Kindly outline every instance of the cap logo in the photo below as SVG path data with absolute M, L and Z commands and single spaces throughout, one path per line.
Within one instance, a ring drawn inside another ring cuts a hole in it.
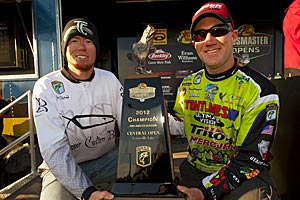
M 222 5 L 220 4 L 206 4 L 208 5 L 204 5 L 199 11 L 200 12 L 203 10 L 208 8 L 212 10 L 215 9 L 221 9 Z
M 71 31 L 75 29 L 81 34 L 87 36 L 89 33 L 92 37 L 94 35 L 92 30 L 89 28 L 88 27 L 88 22 L 84 21 L 76 20 L 78 21 L 74 21 L 75 27 L 74 25 L 68 28 L 65 32 L 64 36 L 63 41 L 66 42 Z
M 87 22 L 83 21 L 74 21 L 74 22 L 76 25 L 77 31 L 82 34 L 85 35 L 87 35 L 87 31 L 88 33 L 89 31 L 92 36 L 92 32 L 91 30 L 87 28 L 88 24 Z

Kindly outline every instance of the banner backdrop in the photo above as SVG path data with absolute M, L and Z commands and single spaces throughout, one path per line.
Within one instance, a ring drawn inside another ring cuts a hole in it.
M 149 53 L 145 67 L 153 73 L 160 76 L 162 80 L 163 97 L 168 100 L 169 107 L 173 105 L 176 97 L 177 88 L 181 82 L 182 78 L 191 73 L 199 70 L 203 66 L 191 42 L 191 35 L 188 27 L 185 29 L 180 29 L 181 26 L 170 28 L 161 24 L 153 25 L 157 31 L 154 37 L 153 44 L 155 48 L 155 51 Z M 250 61 L 249 66 L 252 67 L 267 76 L 273 76 L 275 69 L 275 51 L 274 46 L 275 30 L 272 22 L 264 21 L 266 22 L 243 24 L 235 28 L 239 31 L 239 36 L 234 46 L 234 52 L 240 54 L 244 59 L 248 59 Z M 126 37 L 118 38 L 117 42 L 118 48 L 118 68 L 119 78 L 121 82 L 124 82 L 128 75 L 137 73 L 135 71 L 137 64 L 132 55 L 132 48 L 133 44 L 139 41 L 140 37 Z

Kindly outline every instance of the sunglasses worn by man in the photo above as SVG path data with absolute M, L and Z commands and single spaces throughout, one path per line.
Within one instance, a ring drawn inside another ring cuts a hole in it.
M 230 24 L 228 23 L 226 24 L 220 24 L 216 25 L 211 28 L 207 30 L 203 29 L 195 30 L 192 34 L 192 40 L 195 42 L 200 42 L 205 40 L 208 33 L 215 37 L 220 37 L 225 35 L 231 31 L 233 30 Z

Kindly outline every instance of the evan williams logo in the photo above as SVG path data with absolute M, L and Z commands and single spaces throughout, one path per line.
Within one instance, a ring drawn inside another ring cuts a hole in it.
M 154 60 L 166 60 L 170 59 L 172 55 L 170 53 L 166 52 L 161 49 L 159 49 L 154 52 L 149 54 L 148 57 L 149 59 Z

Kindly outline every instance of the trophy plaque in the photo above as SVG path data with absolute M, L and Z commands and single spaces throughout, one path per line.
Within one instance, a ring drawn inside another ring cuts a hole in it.
M 112 192 L 115 196 L 115 199 L 150 199 L 154 198 L 163 199 L 175 198 L 180 199 L 184 199 L 182 194 L 178 192 L 176 187 L 169 129 L 165 103 L 162 93 L 161 77 L 149 76 L 151 77 L 140 76 L 144 78 L 133 78 L 124 80 L 124 92 L 121 128 L 119 146 L 119 153 L 118 164 L 117 181 L 112 186 Z

